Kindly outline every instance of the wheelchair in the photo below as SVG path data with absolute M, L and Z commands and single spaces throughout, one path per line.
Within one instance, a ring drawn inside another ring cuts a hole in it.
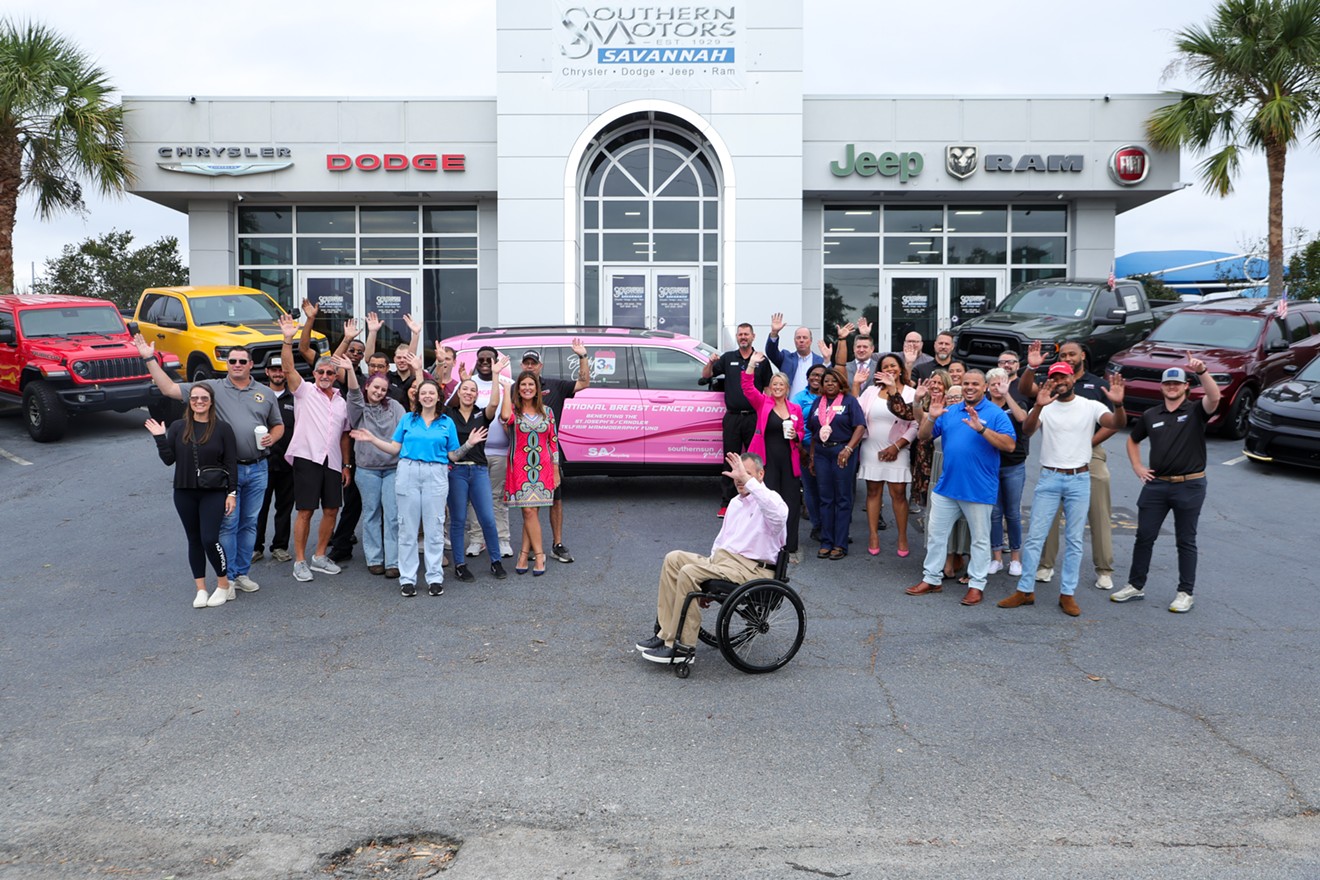
M 771 577 L 758 578 L 742 583 L 713 579 L 702 582 L 699 590 L 687 593 L 681 609 L 676 631 L 682 633 L 689 607 L 696 601 L 703 609 L 712 604 L 720 605 L 713 632 L 701 626 L 698 636 L 703 644 L 717 648 L 729 664 L 747 674 L 762 674 L 778 670 L 791 661 L 801 646 L 805 633 L 804 607 L 799 594 L 788 585 L 789 552 L 781 547 Z M 685 679 L 689 676 L 695 656 L 694 649 L 677 652 L 670 663 L 677 677 Z

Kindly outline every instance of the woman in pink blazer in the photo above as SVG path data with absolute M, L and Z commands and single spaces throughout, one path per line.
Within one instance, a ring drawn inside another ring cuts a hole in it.
M 801 509 L 800 441 L 805 425 L 804 416 L 799 406 L 789 401 L 790 380 L 783 372 L 773 374 L 764 394 L 755 388 L 753 377 L 760 362 L 765 360 L 765 355 L 757 351 L 740 377 L 744 394 L 757 412 L 756 430 L 747 450 L 763 458 L 766 468 L 764 484 L 781 495 L 788 507 L 788 522 L 786 546 L 794 562 L 799 561 L 798 546 L 798 525 Z

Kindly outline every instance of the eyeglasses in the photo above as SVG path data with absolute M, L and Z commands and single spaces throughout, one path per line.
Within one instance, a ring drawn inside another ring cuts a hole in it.
M 322 376 L 335 376 L 337 373 L 337 371 L 333 369 L 319 369 L 314 371 L 315 375 Z
M 246 359 L 236 358 L 229 358 L 227 362 L 231 365 L 245 365 L 250 363 L 250 360 Z
M 1018 360 L 1014 359 L 1000 359 L 997 363 L 1000 365 L 1014 365 L 1018 363 Z
M 189 401 L 192 402 L 209 402 L 210 398 L 206 396 L 190 396 Z

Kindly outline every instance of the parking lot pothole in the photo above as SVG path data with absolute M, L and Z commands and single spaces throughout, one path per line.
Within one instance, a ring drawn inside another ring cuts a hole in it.
M 461 845 L 460 841 L 438 834 L 402 834 L 369 838 L 326 857 L 322 869 L 325 874 L 335 880 L 376 880 L 383 877 L 392 880 L 422 880 L 436 876 L 451 866 Z

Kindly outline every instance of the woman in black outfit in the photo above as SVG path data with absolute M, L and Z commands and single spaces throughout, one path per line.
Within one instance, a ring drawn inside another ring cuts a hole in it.
M 169 427 L 153 419 L 146 420 L 145 426 L 155 439 L 161 459 L 167 465 L 175 465 L 174 502 L 188 539 L 190 564 L 196 587 L 193 608 L 216 607 L 235 597 L 227 577 L 225 556 L 219 540 L 221 520 L 235 509 L 238 477 L 236 440 L 232 428 L 215 414 L 213 397 L 206 383 L 198 383 L 191 388 L 184 417 Z M 228 478 L 223 488 L 200 488 L 199 484 L 214 476 L 203 470 L 222 468 Z M 217 575 L 217 588 L 208 600 L 206 593 L 205 564 L 208 557 Z

